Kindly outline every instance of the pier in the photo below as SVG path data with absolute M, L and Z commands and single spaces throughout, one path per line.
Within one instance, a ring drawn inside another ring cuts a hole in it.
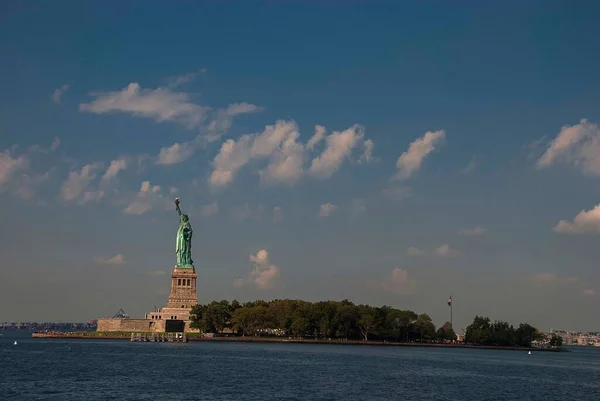
M 180 342 L 184 343 L 189 341 L 186 333 L 182 332 L 172 333 L 174 332 L 166 333 L 137 333 L 131 332 L 130 342 Z

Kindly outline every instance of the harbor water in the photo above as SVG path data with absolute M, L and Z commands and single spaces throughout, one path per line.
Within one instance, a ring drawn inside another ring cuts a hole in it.
M 30 333 L 4 332 L 0 339 L 0 400 L 323 400 L 544 400 L 600 400 L 600 348 L 574 348 L 572 352 L 561 353 L 493 350 L 268 343 L 193 342 L 187 343 L 151 343 L 109 340 L 32 339 Z

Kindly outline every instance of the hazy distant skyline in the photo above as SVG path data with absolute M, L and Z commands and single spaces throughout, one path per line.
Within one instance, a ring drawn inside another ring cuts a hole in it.
M 101 3 L 6 1 L 0 7 L 0 308 L 0 320 L 81 321 L 114 314 L 120 307 L 135 317 L 167 303 L 178 219 L 172 199 L 179 195 L 183 211 L 189 213 L 194 231 L 192 254 L 198 274 L 198 300 L 299 298 L 313 301 L 331 299 L 398 307 L 429 313 L 438 326 L 448 319 L 447 297 L 453 296 L 455 328 L 467 327 L 475 314 L 548 329 L 600 330 L 600 246 L 600 100 L 598 3 L 593 2 L 539 1 L 490 4 L 469 1 L 433 4 L 383 1 L 363 2 L 216 2 L 153 4 L 143 7 L 110 1 Z

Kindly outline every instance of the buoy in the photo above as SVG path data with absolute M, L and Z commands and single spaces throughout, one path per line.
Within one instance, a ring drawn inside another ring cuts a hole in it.
M 14 341 L 14 345 L 17 345 L 18 344 L 16 340 Z
M 531 351 L 528 351 L 528 355 L 531 355 Z

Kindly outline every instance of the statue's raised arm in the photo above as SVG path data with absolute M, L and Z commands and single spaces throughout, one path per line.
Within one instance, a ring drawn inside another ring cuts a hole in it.
M 183 215 L 182 214 L 179 204 L 180 203 L 180 199 L 181 198 L 177 197 L 175 199 L 176 210 L 177 210 L 179 216 Z

